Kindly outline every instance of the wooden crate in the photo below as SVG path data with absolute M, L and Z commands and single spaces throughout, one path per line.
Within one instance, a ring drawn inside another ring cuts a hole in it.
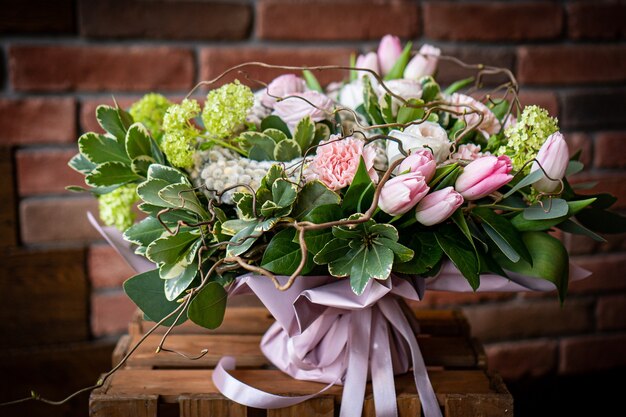
M 228 400 L 221 396 L 212 382 L 212 370 L 181 370 L 124 369 L 116 373 L 100 388 L 94 391 L 90 398 L 90 417 L 160 417 L 169 416 L 192 417 L 210 416 L 221 417 L 241 417 L 258 415 L 272 417 L 333 417 L 339 409 L 342 388 L 338 386 L 332 387 L 321 396 L 292 407 L 267 411 L 251 409 Z M 513 415 L 513 400 L 500 378 L 486 373 L 482 370 L 436 370 L 428 372 L 438 399 L 446 417 L 464 417 L 468 416 L 499 417 Z M 254 369 L 232 371 L 233 375 L 252 386 L 280 395 L 304 395 L 317 392 L 324 385 L 316 383 L 295 380 L 279 371 Z M 421 409 L 411 373 L 396 377 L 399 417 L 420 416 Z M 368 384 L 363 413 L 365 417 L 375 416 L 374 404 L 370 384 Z
M 221 357 L 226 355 L 235 356 L 239 367 L 250 368 L 265 366 L 269 364 L 259 347 L 262 335 L 274 321 L 268 311 L 263 308 L 239 308 L 228 309 L 222 326 L 216 330 L 209 331 L 196 325 L 189 321 L 177 327 L 168 337 L 164 347 L 194 356 L 198 354 L 204 349 L 208 349 L 208 353 L 199 360 L 192 361 L 170 352 L 155 353 L 165 328 L 161 328 L 147 338 L 128 360 L 125 365 L 132 368 L 181 369 L 193 368 L 206 369 L 214 367 Z M 417 338 L 427 366 L 449 369 L 473 369 L 486 367 L 486 357 L 482 345 L 468 335 L 467 331 L 469 327 L 464 317 L 458 312 L 450 310 L 416 310 L 415 315 L 420 327 L 420 333 Z M 113 365 L 117 364 L 153 324 L 142 319 L 141 313 L 137 313 L 129 326 L 130 334 L 121 338 L 113 355 Z
M 321 384 L 296 380 L 277 370 L 269 369 L 267 360 L 260 351 L 259 343 L 263 333 L 274 321 L 265 308 L 238 307 L 229 309 L 222 326 L 217 331 L 208 331 L 188 322 L 176 328 L 166 341 L 165 347 L 194 355 L 207 348 L 209 353 L 200 360 L 190 361 L 172 353 L 164 352 L 155 355 L 155 349 L 162 337 L 163 329 L 148 337 L 144 343 L 129 359 L 124 367 L 107 380 L 104 386 L 94 391 L 90 398 L 90 417 L 120 417 L 124 416 L 157 417 L 173 416 L 188 417 L 212 416 L 217 417 L 253 416 L 284 417 L 335 416 L 339 411 L 342 388 L 337 386 L 327 391 L 323 395 L 296 406 L 277 410 L 248 409 L 221 396 L 212 383 L 212 368 L 223 355 L 236 356 L 238 369 L 232 373 L 244 382 L 269 392 L 284 395 L 305 395 L 319 391 Z M 511 416 L 513 411 L 512 398 L 499 378 L 486 373 L 484 352 L 480 343 L 469 337 L 469 327 L 464 317 L 459 312 L 417 310 L 414 315 L 422 328 L 418 338 L 439 403 L 447 417 L 480 415 L 484 417 Z M 396 377 L 397 403 L 400 417 L 421 415 L 420 404 L 411 373 Z M 114 365 L 152 324 L 137 314 L 129 325 L 130 334 L 121 339 L 113 355 Z M 364 406 L 363 416 L 376 416 L 371 388 L 368 384 Z

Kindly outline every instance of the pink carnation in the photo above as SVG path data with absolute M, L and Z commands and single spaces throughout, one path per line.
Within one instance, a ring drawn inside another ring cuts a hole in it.
M 458 147 L 456 152 L 451 156 L 451 160 L 454 161 L 462 160 L 467 161 L 472 161 L 477 159 L 483 155 L 480 145 L 472 144 L 463 144 Z
M 371 179 L 376 182 L 378 181 L 377 173 L 374 168 L 374 161 L 376 154 L 375 150 L 371 147 L 365 147 L 363 140 L 350 137 L 338 141 L 339 135 L 332 135 L 327 142 L 321 142 L 313 161 L 309 164 L 305 173 L 305 179 L 308 181 L 318 180 L 333 190 L 338 190 L 347 186 L 353 179 L 359 165 L 361 155 L 362 156 Z

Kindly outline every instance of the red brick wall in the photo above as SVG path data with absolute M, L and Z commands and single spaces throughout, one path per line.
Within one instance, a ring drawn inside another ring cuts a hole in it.
M 66 165 L 80 133 L 97 128 L 93 114 L 96 103 L 110 103 L 113 94 L 123 106 L 151 89 L 180 98 L 197 82 L 215 76 L 228 67 L 250 59 L 283 64 L 345 64 L 349 53 L 359 48 L 374 48 L 382 34 L 393 33 L 418 44 L 427 41 L 466 61 L 509 67 L 522 84 L 522 101 L 542 105 L 557 117 L 573 148 L 582 148 L 588 169 L 580 181 L 602 181 L 597 189 L 618 195 L 618 208 L 626 209 L 626 124 L 626 5 L 617 1 L 524 1 L 298 0 L 223 1 L 213 0 L 110 0 L 14 0 L 3 2 L 0 17 L 0 165 L 2 177 L 0 220 L 2 259 L 0 292 L 3 300 L 12 299 L 0 312 L 4 348 L 82 343 L 88 346 L 124 331 L 133 306 L 121 293 L 120 283 L 132 273 L 99 238 L 86 221 L 85 212 L 96 208 L 92 198 L 67 193 L 63 186 L 81 181 Z M 623 353 L 626 339 L 626 236 L 620 235 L 603 244 L 577 238 L 564 238 L 577 263 L 593 271 L 595 276 L 574 286 L 562 309 L 552 295 L 496 294 L 429 294 L 423 305 L 435 307 L 462 306 L 470 319 L 474 333 L 486 342 L 491 366 L 510 380 L 531 376 L 575 374 L 626 365 Z M 453 68 L 442 66 L 440 76 L 445 83 L 463 75 Z

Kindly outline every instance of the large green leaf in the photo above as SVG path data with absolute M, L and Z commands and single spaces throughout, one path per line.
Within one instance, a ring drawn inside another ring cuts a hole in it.
M 195 191 L 186 184 L 172 184 L 165 187 L 158 192 L 158 196 L 172 207 L 185 209 L 193 212 L 197 214 L 202 218 L 207 218 L 209 217 L 206 211 L 196 195 Z
M 198 236 L 189 232 L 183 232 L 181 231 L 174 235 L 167 235 L 156 240 L 149 245 L 146 252 L 148 259 L 155 263 L 168 263 L 172 264 L 176 263 L 185 256 L 195 241 L 199 239 Z
M 305 221 L 309 221 L 313 223 L 320 224 L 337 220 L 341 218 L 341 208 L 336 204 L 327 204 L 323 205 L 312 205 L 313 209 L 302 219 Z M 329 241 L 333 239 L 332 231 L 329 229 L 323 229 L 321 230 L 309 230 L 305 232 L 304 237 L 308 250 L 314 255 L 318 253 Z M 296 236 L 293 241 L 297 241 L 298 237 Z
M 297 186 L 294 184 L 284 179 L 277 179 L 272 185 L 272 192 L 273 202 L 279 207 L 283 208 L 291 206 L 295 201 L 297 197 Z
M 251 247 L 261 234 L 256 227 L 260 224 L 256 221 L 250 221 L 230 239 L 231 244 L 227 245 L 227 256 L 238 256 L 246 252 Z M 223 227 L 227 227 L 228 222 L 224 222 Z
M 263 131 L 263 134 L 270 137 L 277 143 L 288 139 L 287 135 L 280 130 L 274 128 L 270 128 Z
M 115 185 L 121 185 L 141 178 L 133 172 L 129 165 L 121 162 L 107 162 L 97 166 L 91 173 L 86 176 L 85 181 L 88 185 L 95 187 L 103 187 Z
M 167 207 L 171 209 L 172 205 L 163 200 L 159 195 L 160 191 L 171 184 L 168 182 L 161 179 L 150 179 L 145 181 L 138 185 L 137 189 L 137 193 L 144 202 L 156 207 L 166 208 Z
M 569 207 L 565 200 L 559 198 L 543 201 L 543 205 L 535 204 L 527 208 L 523 212 L 523 217 L 528 220 L 542 220 L 558 218 L 568 215 Z
M 480 282 L 479 271 L 480 273 L 480 264 L 474 249 L 456 226 L 449 224 L 444 224 L 435 232 L 435 236 L 438 243 L 441 248 L 463 275 L 474 290 L 478 289 Z
M 76 171 L 86 175 L 90 173 L 94 169 L 98 166 L 92 162 L 80 153 L 73 156 L 68 163 L 69 166 Z
M 280 142 L 275 145 L 273 156 L 273 160 L 284 162 L 288 162 L 300 157 L 302 156 L 302 151 L 300 147 L 296 141 L 287 139 Z
M 578 234 L 586 236 L 591 238 L 596 241 L 601 242 L 606 242 L 606 239 L 580 224 L 572 219 L 568 219 L 563 222 L 556 227 L 568 233 L 574 234 Z
M 147 246 L 157 239 L 161 237 L 165 230 L 162 224 L 154 217 L 146 217 L 145 219 L 133 225 L 125 231 L 123 235 L 124 239 L 132 243 L 142 246 Z
M 581 224 L 595 232 L 609 234 L 622 233 L 626 232 L 626 217 L 610 211 L 591 207 L 580 211 L 576 216 L 576 218 Z
M 177 299 L 190 285 L 194 280 L 198 273 L 197 267 L 197 263 L 191 263 L 186 266 L 182 272 L 176 277 L 164 280 L 164 292 L 167 300 L 171 301 Z
M 310 116 L 306 116 L 298 122 L 294 130 L 293 138 L 299 146 L 302 152 L 303 151 L 307 150 L 311 145 L 314 139 L 316 130 L 315 125 L 312 120 Z
M 365 211 L 371 204 L 373 198 L 374 192 L 373 182 L 369 176 L 365 163 L 361 156 L 357 171 L 344 197 L 342 208 L 345 213 L 352 213 Z
M 275 235 L 270 242 L 263 255 L 261 266 L 266 269 L 278 275 L 291 275 L 296 269 L 301 262 L 302 256 L 300 245 L 293 241 L 296 234 L 296 230 L 292 228 L 288 228 L 283 230 Z M 314 265 L 312 260 L 312 256 L 308 256 L 305 266 L 301 273 L 304 275 L 310 272 Z
M 543 171 L 541 169 L 532 172 L 528 175 L 515 184 L 502 198 L 506 198 L 510 196 L 522 188 L 530 185 L 538 181 L 544 177 Z
M 148 179 L 157 179 L 165 181 L 169 184 L 184 183 L 190 185 L 189 181 L 186 176 L 182 172 L 175 168 L 159 164 L 153 164 L 149 167 L 148 174 Z
M 116 138 L 119 144 L 123 145 L 124 144 L 127 128 L 120 117 L 118 109 L 105 105 L 99 105 L 96 109 L 96 117 L 101 127 L 107 132 Z
M 220 326 L 223 320 L 227 302 L 228 295 L 223 286 L 216 282 L 211 282 L 201 289 L 191 302 L 188 311 L 188 316 L 191 321 L 198 325 L 208 329 L 214 329 Z
M 270 115 L 263 119 L 261 123 L 261 130 L 274 129 L 280 130 L 282 132 L 289 138 L 292 138 L 291 133 L 286 123 L 279 117 L 275 115 Z
M 554 283 L 558 291 L 559 297 L 562 303 L 567 292 L 569 276 L 569 260 L 568 253 L 559 240 L 543 232 L 527 232 L 522 234 L 522 238 L 525 244 L 529 248 L 532 259 L 532 265 L 523 259 L 517 262 L 512 262 L 504 256 L 496 254 L 496 260 L 504 269 L 522 274 L 544 279 Z
M 416 232 L 405 245 L 414 251 L 414 256 L 410 261 L 394 265 L 394 270 L 400 273 L 415 275 L 419 275 L 424 273 L 433 268 L 441 259 L 443 252 L 432 232 Z
M 481 207 L 473 209 L 472 214 L 478 217 L 482 221 L 486 233 L 513 262 L 517 262 L 518 256 L 532 264 L 532 259 L 529 252 L 522 239 L 518 230 L 505 218 L 497 214 L 493 211 L 487 208 Z
M 115 140 L 103 135 L 91 132 L 82 135 L 78 140 L 78 145 L 80 153 L 90 161 L 95 164 L 100 164 L 108 162 L 121 162 L 129 165 L 130 160 L 124 147 Z
M 594 203 L 595 198 L 589 198 L 591 199 L 570 201 L 567 202 L 568 210 L 567 215 L 560 217 L 551 219 L 539 220 L 527 220 L 522 213 L 515 215 L 511 220 L 511 222 L 516 229 L 520 231 L 540 231 L 547 230 L 555 226 L 564 221 L 568 218 L 574 216 L 584 208 Z
M 314 257 L 314 262 L 319 265 L 330 263 L 344 256 L 350 249 L 348 240 L 342 239 L 334 238 L 327 243 Z
M 156 269 L 134 276 L 123 283 L 124 290 L 129 297 L 142 311 L 150 320 L 159 321 L 179 307 L 180 303 L 173 301 L 168 301 L 165 296 L 163 280 L 159 277 L 159 271 Z M 176 315 L 174 315 L 162 324 L 169 326 L 174 322 Z M 176 324 L 180 324 L 186 321 L 186 315 L 182 314 L 181 318 Z
M 391 250 L 394 254 L 394 259 L 400 263 L 409 261 L 413 258 L 414 254 L 413 250 L 401 244 L 394 240 L 384 237 L 378 237 L 373 239 L 373 244 L 382 246 Z
M 358 295 L 361 295 L 370 279 L 376 279 L 383 280 L 388 278 L 391 272 L 394 258 L 394 254 L 391 249 L 381 246 L 373 245 L 368 248 L 363 247 L 353 259 L 350 271 L 350 282 L 353 292 Z
M 132 159 L 142 156 L 152 156 L 151 142 L 149 133 L 143 125 L 139 123 L 132 124 L 127 132 L 125 142 L 126 154 Z
M 256 219 L 257 216 L 254 210 L 254 196 L 248 192 L 237 192 L 233 194 L 232 200 L 235 204 L 237 208 L 237 213 L 239 218 L 243 220 L 251 220 Z
M 268 160 L 270 161 L 274 160 L 274 150 L 277 144 L 271 137 L 257 132 L 246 132 L 245 138 L 250 147 L 248 154 L 249 159 L 260 161 Z
M 315 208 L 326 205 L 336 205 L 340 203 L 341 199 L 339 195 L 331 190 L 318 180 L 313 180 L 315 181 L 307 182 L 297 195 L 297 200 L 290 215 L 297 219 L 302 219 Z M 337 216 L 341 217 L 341 211 L 339 207 L 336 207 L 337 213 L 336 211 Z

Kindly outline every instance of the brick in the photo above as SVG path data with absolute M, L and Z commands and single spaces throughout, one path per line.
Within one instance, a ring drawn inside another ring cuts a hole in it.
M 549 300 L 531 300 L 489 304 L 466 307 L 462 308 L 467 317 L 472 329 L 472 335 L 484 341 L 493 341 L 560 334 L 575 332 L 583 332 L 592 328 L 593 324 L 591 307 L 591 303 L 585 300 L 567 299 L 562 308 L 556 298 Z
M 99 375 L 111 369 L 111 356 L 115 345 L 113 340 L 92 341 L 52 347 L 3 350 L 3 359 L 0 363 L 0 374 L 4 375 L 0 383 L 0 402 L 8 401 L 24 397 L 24 394 L 34 390 L 46 398 L 65 398 L 68 394 L 93 384 Z M 31 401 L 6 409 L 6 415 L 21 415 L 31 417 L 83 417 L 89 406 L 89 395 L 81 395 L 67 402 L 53 407 L 36 401 Z
M 520 82 L 524 84 L 565 84 L 588 83 L 604 84 L 614 82 L 621 82 L 626 80 L 626 73 L 623 69 L 626 65 L 626 47 L 619 45 L 560 45 L 556 46 L 526 46 L 518 48 L 517 61 L 517 75 Z
M 488 301 L 499 301 L 511 299 L 516 296 L 514 293 L 498 292 L 479 292 L 457 293 L 442 291 L 426 291 L 425 295 L 423 300 L 415 306 L 429 308 L 447 306 L 455 306 L 467 304 L 473 304 L 482 303 Z
M 599 335 L 575 337 L 563 339 L 560 344 L 560 350 L 559 373 L 564 374 L 581 374 L 596 371 L 612 369 L 626 366 L 626 355 L 624 355 L 624 346 L 626 346 L 626 334 L 619 334 L 617 335 Z
M 70 168 L 67 164 L 70 159 L 76 154 L 77 150 L 51 149 L 47 149 L 35 150 L 29 149 L 18 151 L 16 155 L 18 186 L 18 191 L 21 196 L 49 194 L 69 193 L 64 188 L 69 185 L 84 185 L 84 176 Z
M 443 46 L 441 54 L 454 57 L 460 60 L 464 63 L 473 65 L 480 64 L 509 69 L 513 71 L 515 54 L 510 48 L 503 47 L 460 46 Z M 445 85 L 461 79 L 477 75 L 477 70 L 464 68 L 454 62 L 441 59 L 438 64 L 437 75 L 438 82 Z M 503 74 L 483 76 L 483 85 L 498 85 L 508 81 L 508 78 Z
M 92 295 L 91 302 L 91 330 L 93 335 L 97 337 L 114 334 L 119 334 L 126 331 L 130 320 L 137 307 L 133 303 L 122 291 L 109 293 L 97 294 Z
M 5 298 L 0 314 L 0 330 L 3 336 L 0 340 L 0 349 L 84 341 L 89 337 L 87 300 L 88 294 L 88 285 L 84 270 L 85 254 L 83 249 L 52 250 L 52 251 L 18 249 L 4 252 L 0 257 L 0 291 Z
M 132 46 L 128 47 L 108 46 L 52 46 L 16 45 L 9 48 L 10 81 L 15 89 L 21 91 L 101 91 L 106 90 L 143 91 L 152 89 L 165 91 L 190 89 L 194 80 L 194 57 L 189 49 L 163 46 L 157 47 Z
M 97 215 L 97 201 L 90 197 L 76 197 L 74 198 L 48 198 L 44 199 L 34 198 L 23 200 L 20 205 L 20 216 L 21 238 L 24 243 L 69 242 L 85 242 L 98 239 L 100 236 L 88 221 L 86 215 L 89 210 Z
M 598 298 L 597 302 L 596 311 L 597 327 L 601 330 L 607 330 L 626 329 L 626 294 L 619 295 L 612 295 Z
M 437 1 L 423 3 L 423 11 L 424 33 L 428 38 L 450 40 L 504 41 L 509 40 L 513 41 L 547 39 L 551 39 L 559 37 L 562 31 L 563 23 L 563 13 L 559 4 L 535 2 L 508 3 L 482 2 L 462 3 L 446 1 Z
M 604 130 L 612 128 L 626 127 L 626 120 L 623 115 L 626 114 L 626 89 L 620 88 L 615 88 L 608 90 L 575 90 L 562 93 L 561 98 L 561 127 L 570 130 L 575 130 L 595 129 Z
M 72 0 L 56 0 L 52 2 L 48 0 L 4 0 L 2 3 L 2 12 L 0 15 L 0 33 L 25 34 L 61 34 L 74 33 L 76 29 L 74 22 L 74 5 Z
M 626 132 L 603 132 L 597 134 L 595 140 L 595 148 L 594 163 L 596 167 L 603 168 L 626 168 L 626 157 L 623 152 L 619 151 L 626 145 Z
M 592 162 L 593 156 L 593 144 L 591 138 L 587 133 L 576 132 L 572 133 L 565 133 L 565 140 L 568 146 L 571 156 L 577 152 L 581 150 L 580 161 L 587 166 Z
M 257 17 L 256 34 L 260 39 L 283 40 L 355 40 L 378 39 L 386 34 L 390 33 L 403 38 L 413 38 L 419 35 L 418 7 L 414 2 L 406 0 L 394 1 L 374 1 L 368 0 L 359 2 L 352 0 L 295 1 L 291 0 L 262 0 L 257 3 Z M 314 22 L 314 30 L 308 25 L 303 23 L 302 19 L 294 16 L 306 16 L 307 22 Z
M 568 22 L 568 36 L 573 39 L 579 40 L 586 39 L 611 39 L 622 38 L 626 36 L 626 29 L 623 22 L 626 21 L 626 6 L 621 3 L 591 2 L 581 1 L 567 4 Z
M 621 234 L 613 234 L 603 236 L 607 242 L 597 242 L 585 236 L 577 235 L 565 234 L 563 241 L 567 250 L 570 255 L 583 255 L 587 254 L 626 251 L 626 233 Z
M 68 98 L 28 98 L 26 99 L 0 99 L 0 141 L 1 145 L 19 145 L 41 143 L 70 143 L 76 140 L 76 129 L 75 100 Z
M 581 281 L 571 283 L 568 291 L 572 294 L 588 294 L 596 292 L 626 290 L 626 279 L 624 279 L 624 272 L 626 269 L 626 253 L 614 253 L 612 254 L 607 254 L 583 256 L 577 256 L 572 258 L 572 262 L 583 268 L 591 271 L 593 275 Z
M 113 248 L 107 245 L 90 245 L 88 252 L 87 261 L 88 274 L 94 289 L 107 288 L 120 288 L 125 280 L 137 274 L 122 258 Z
M 486 345 L 485 349 L 488 359 L 488 367 L 490 371 L 499 373 L 506 380 L 510 380 L 514 381 L 527 377 L 537 378 L 551 373 L 557 367 L 557 359 L 558 345 L 557 341 L 546 339 L 501 343 Z
M 171 39 L 200 39 L 239 40 L 247 37 L 252 21 L 252 8 L 243 2 L 196 1 L 186 0 L 173 2 L 165 0 L 151 1 L 149 5 L 140 0 L 81 0 L 79 11 L 81 35 L 100 38 L 146 38 Z
M 4 182 L 4 186 L 0 187 L 0 200 L 2 203 L 0 206 L 0 248 L 4 249 L 9 247 L 13 247 L 17 245 L 18 228 L 17 217 L 17 199 L 14 187 L 14 164 L 11 149 L 4 147 L 0 147 L 0 177 Z
M 526 89 L 521 89 L 518 96 L 522 106 L 536 105 L 547 110 L 552 117 L 559 117 L 559 112 L 558 99 L 556 93 L 551 91 L 530 90 Z
M 276 47 L 272 48 L 266 47 L 214 47 L 202 49 L 200 55 L 200 79 L 208 81 L 218 76 L 224 71 L 240 64 L 255 61 L 276 65 L 298 66 L 349 65 L 349 56 L 353 49 L 332 47 L 327 48 L 315 47 Z M 237 78 L 256 88 L 261 88 L 260 84 L 246 80 L 245 73 L 253 80 L 270 81 L 275 77 L 288 71 L 251 66 L 233 72 L 215 84 L 215 86 L 223 84 Z M 346 71 L 337 70 L 313 71 L 321 83 L 325 84 L 342 79 L 348 75 Z M 300 70 L 293 70 L 292 73 L 300 73 Z
M 615 210 L 626 208 L 626 172 L 612 173 L 592 172 L 584 172 L 579 174 L 572 180 L 572 184 L 583 182 L 597 182 L 597 184 L 594 188 L 587 190 L 578 190 L 578 194 L 586 195 L 584 194 L 609 193 L 617 197 L 617 202 L 610 209 Z

